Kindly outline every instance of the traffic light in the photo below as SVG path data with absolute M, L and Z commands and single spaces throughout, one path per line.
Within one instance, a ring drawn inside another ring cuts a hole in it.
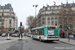
M 65 31 L 67 31 L 67 28 L 65 28 Z
M 60 28 L 62 28 L 62 24 L 60 24 Z
M 20 22 L 20 26 L 22 26 L 22 22 Z
M 33 27 L 33 25 L 31 25 L 31 30 Z

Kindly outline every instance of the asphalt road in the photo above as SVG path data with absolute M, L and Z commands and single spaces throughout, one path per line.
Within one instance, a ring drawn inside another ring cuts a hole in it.
M 6 50 L 4 49 L 9 50 L 75 50 L 75 46 L 70 45 L 66 44 L 56 41 L 52 42 L 48 41 L 44 42 L 40 42 L 37 40 L 33 40 L 30 38 L 26 39 L 21 40 L 23 41 L 18 41 L 18 40 L 13 42 L 2 44 L 0 44 L 0 50 Z M 2 48 L 2 46 L 3 46 L 3 47 Z

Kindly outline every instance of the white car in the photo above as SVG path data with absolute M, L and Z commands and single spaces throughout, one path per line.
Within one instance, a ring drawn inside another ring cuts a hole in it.
M 69 37 L 70 39 L 74 39 L 74 35 L 72 34 L 70 34 Z

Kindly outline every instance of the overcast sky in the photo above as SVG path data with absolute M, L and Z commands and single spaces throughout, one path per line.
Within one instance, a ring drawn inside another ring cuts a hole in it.
M 20 22 L 23 22 L 23 25 L 25 26 L 25 28 L 27 28 L 27 25 L 26 25 L 26 19 L 29 15 L 35 16 L 35 8 L 33 7 L 33 5 L 38 4 L 38 7 L 37 7 L 37 15 L 41 7 L 42 8 L 44 4 L 46 6 L 48 4 L 48 5 L 53 5 L 54 4 L 53 1 L 55 1 L 57 5 L 60 5 L 62 1 L 62 3 L 66 3 L 67 0 L 0 0 L 0 5 L 5 5 L 5 4 L 10 3 L 12 6 L 14 10 L 14 11 L 16 14 L 17 17 L 18 17 L 18 27 L 20 25 Z M 73 0 L 68 0 L 69 3 L 72 3 L 73 2 Z M 75 0 L 74 1 L 75 1 Z

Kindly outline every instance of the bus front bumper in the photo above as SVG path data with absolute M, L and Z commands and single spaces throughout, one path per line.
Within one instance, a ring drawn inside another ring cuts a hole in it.
M 50 40 L 59 41 L 59 38 L 48 38 L 46 37 L 41 40 Z

